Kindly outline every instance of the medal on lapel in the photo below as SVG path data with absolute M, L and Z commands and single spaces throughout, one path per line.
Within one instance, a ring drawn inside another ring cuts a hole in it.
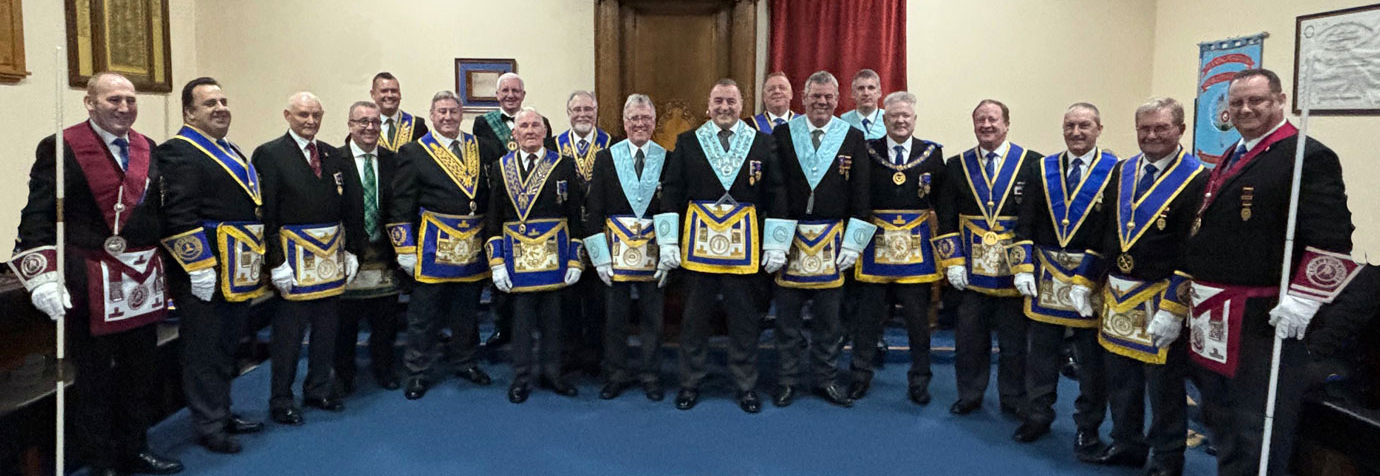
M 343 176 L 341 172 L 335 172 L 333 176 L 335 181 L 338 195 L 343 195 Z
M 558 203 L 564 203 L 567 199 L 568 188 L 567 181 L 563 180 L 558 180 L 557 183 Z
M 1242 190 L 1240 215 L 1243 222 L 1251 219 L 1252 215 L 1253 193 L 1254 187 L 1243 187 Z
M 845 180 L 849 179 L 850 174 L 851 164 L 851 156 L 843 155 L 838 155 L 838 161 L 839 163 L 838 168 L 840 175 L 844 176 Z
M 925 173 L 926 174 L 921 174 L 917 188 L 917 195 L 920 199 L 925 197 L 930 193 L 931 179 L 932 181 L 931 174 Z

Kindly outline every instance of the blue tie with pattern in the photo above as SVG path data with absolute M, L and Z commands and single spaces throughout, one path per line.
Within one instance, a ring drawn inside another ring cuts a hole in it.
M 1144 167 L 1144 171 L 1142 176 L 1136 185 L 1135 194 L 1135 200 L 1140 201 L 1143 196 L 1148 192 L 1153 185 L 1156 178 L 1157 168 L 1152 164 L 1147 163 Z
M 1224 167 L 1228 170 L 1241 158 L 1245 155 L 1246 151 L 1246 147 L 1244 143 L 1241 143 L 1235 150 L 1226 162 Z
M 1081 168 L 1082 162 L 1081 158 L 1074 158 L 1070 164 L 1069 171 L 1066 181 L 1066 191 L 1072 193 L 1081 181 Z
M 123 138 L 117 138 L 111 142 L 119 148 L 119 155 L 117 158 L 120 165 L 123 170 L 127 170 L 129 159 L 129 144 L 127 140 Z
M 906 164 L 906 158 L 904 152 L 904 146 L 900 145 L 896 145 L 894 148 L 895 152 L 894 163 L 899 166 Z
M 995 181 L 996 167 L 996 160 L 998 156 L 995 152 L 989 152 L 985 155 L 986 161 L 984 168 L 989 182 Z
M 773 125 L 773 127 L 783 125 L 786 121 L 781 118 L 777 118 L 772 121 Z

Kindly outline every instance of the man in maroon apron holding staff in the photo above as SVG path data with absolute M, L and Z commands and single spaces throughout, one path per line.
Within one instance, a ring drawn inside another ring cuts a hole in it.
M 156 324 L 166 313 L 165 281 L 159 252 L 158 193 L 147 193 L 160 176 L 150 158 L 154 142 L 130 128 L 138 115 L 133 83 L 117 73 L 100 73 L 90 78 L 84 103 L 91 119 L 64 129 L 65 282 L 57 281 L 55 141 L 51 135 L 40 142 L 30 175 L 29 200 L 22 211 L 17 243 L 9 265 L 31 295 L 33 305 L 53 319 L 68 318 L 68 351 L 76 369 L 72 422 L 74 455 L 96 475 L 135 473 L 170 474 L 182 471 L 182 463 L 153 454 L 147 446 L 147 418 L 157 341 Z

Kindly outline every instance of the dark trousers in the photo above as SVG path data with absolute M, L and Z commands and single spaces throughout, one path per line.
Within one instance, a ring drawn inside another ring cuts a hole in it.
M 1025 381 L 1028 319 L 1023 314 L 1021 297 L 995 297 L 972 291 L 962 291 L 963 296 L 959 309 L 955 332 L 955 368 L 959 400 L 981 402 L 990 380 L 991 364 L 991 334 L 996 331 L 1000 349 L 998 364 L 998 392 L 1002 406 L 1017 409 L 1024 407 L 1026 393 Z
M 1028 329 L 1029 342 L 1026 375 L 1028 402 L 1026 410 L 1026 421 L 1042 425 L 1049 425 L 1055 418 L 1053 406 L 1056 401 L 1061 368 L 1064 362 L 1063 348 L 1067 326 L 1057 325 L 1031 320 Z M 1102 355 L 1105 351 L 1097 341 L 1097 328 L 1072 328 L 1072 343 L 1078 355 L 1082 357 L 1078 381 L 1080 393 L 1074 403 L 1075 410 L 1073 418 L 1078 429 L 1095 431 L 1100 427 L 1107 414 L 1107 379 Z
M 1110 352 L 1105 352 L 1106 380 L 1115 384 L 1108 387 L 1108 398 L 1113 424 L 1110 436 L 1116 444 L 1141 449 L 1153 449 L 1153 461 L 1158 468 L 1179 468 L 1183 467 L 1187 428 L 1186 409 L 1186 382 L 1189 370 L 1186 347 L 1187 335 L 1183 335 L 1168 348 L 1167 361 L 1161 365 L 1146 363 Z M 1148 434 L 1144 433 L 1145 401 L 1149 399 L 1152 417 Z
M 801 384 L 804 364 L 801 354 L 804 350 L 807 354 L 816 387 L 823 387 L 834 383 L 837 373 L 837 359 L 842 347 L 842 335 L 839 315 L 843 292 L 843 288 L 823 289 L 801 289 L 778 286 L 774 289 L 777 307 L 775 333 L 780 368 L 778 383 L 783 386 Z M 812 301 L 811 338 L 807 341 L 803 334 L 804 328 L 802 310 L 806 301 Z M 875 339 L 868 344 L 875 345 Z
M 931 283 L 909 284 L 893 283 L 879 284 L 858 282 L 858 313 L 855 323 L 853 355 L 851 367 L 853 381 L 870 382 L 873 375 L 873 362 L 877 349 L 874 343 L 881 339 L 893 302 L 899 302 L 907 330 L 911 359 L 911 365 L 907 375 L 909 388 L 927 388 L 932 377 L 930 366 L 930 333 L 928 319 Z
M 510 349 L 512 355 L 514 372 L 513 386 L 527 386 L 531 384 L 535 372 L 543 379 L 554 381 L 560 377 L 562 314 L 562 289 L 548 291 L 516 293 L 510 295 L 513 308 L 513 336 Z M 539 341 L 534 333 L 540 333 Z
M 664 295 L 655 282 L 614 282 L 612 286 L 607 287 L 604 293 L 607 319 L 604 328 L 603 345 L 604 357 L 602 367 L 605 379 L 610 382 L 623 382 L 635 377 L 645 383 L 658 382 L 661 363 L 661 336 L 664 320 L 663 309 Z M 631 365 L 628 358 L 628 335 L 634 305 L 638 311 L 639 321 L 637 338 L 640 348 L 640 355 Z M 633 288 L 637 290 L 638 296 L 637 301 L 632 299 Z
M 292 387 L 296 377 L 302 341 L 309 325 L 311 329 L 308 347 L 308 369 L 303 385 L 303 396 L 307 398 L 325 398 L 332 395 L 332 369 L 335 357 L 334 350 L 339 318 L 339 297 L 326 297 L 318 299 L 300 301 L 280 300 L 272 320 L 272 341 L 270 345 L 270 356 L 272 363 L 270 409 L 289 409 L 295 405 Z
M 227 302 L 217 294 L 210 302 L 199 300 L 188 292 L 175 292 L 174 296 L 177 306 L 183 389 L 195 430 L 199 436 L 223 434 L 225 425 L 231 417 L 231 382 L 238 375 L 235 352 L 250 310 L 250 302 Z
M 464 370 L 476 365 L 476 354 L 479 343 L 477 321 L 477 310 L 483 283 L 422 283 L 418 282 L 413 286 L 407 310 L 407 341 L 403 356 L 404 364 L 410 379 L 428 380 L 435 362 L 444 354 L 455 371 Z M 443 350 L 436 337 L 443 326 L 449 327 L 452 334 L 450 341 Z
M 729 340 L 728 367 L 736 388 L 740 391 L 754 390 L 758 377 L 757 362 L 761 315 L 757 312 L 753 292 L 756 275 L 715 274 L 685 271 L 684 275 L 687 287 L 682 325 L 679 365 L 681 388 L 698 389 L 705 377 L 710 322 L 717 295 L 722 293 L 726 315 Z
M 391 378 L 394 373 L 395 352 L 394 347 L 399 331 L 399 313 L 401 309 L 397 294 L 379 297 L 363 299 L 342 299 L 340 310 L 341 320 L 337 335 L 334 369 L 338 379 L 344 382 L 352 382 L 357 374 L 356 353 L 356 344 L 361 321 L 367 321 L 370 329 L 368 348 L 372 373 L 377 378 L 387 377 Z
M 150 390 L 153 386 L 157 337 L 156 324 L 102 336 L 90 335 L 88 312 L 78 311 L 88 305 L 85 300 L 74 295 L 87 291 L 83 288 L 73 291 L 74 307 L 68 311 L 68 332 L 67 359 L 71 360 L 76 372 L 72 390 L 71 413 L 66 417 L 73 430 L 69 432 L 74 458 L 89 465 L 106 468 L 117 468 L 123 459 L 147 448 L 147 431 L 150 419 L 149 411 Z
M 567 295 L 563 297 L 564 319 L 564 341 L 565 361 L 570 365 L 597 365 L 603 354 L 606 286 L 591 267 L 586 267 L 592 272 L 584 273 L 576 284 L 562 289 Z

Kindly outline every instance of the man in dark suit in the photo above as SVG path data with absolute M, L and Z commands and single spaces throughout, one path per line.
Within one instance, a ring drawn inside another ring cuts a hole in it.
M 696 406 L 705 375 L 712 306 L 722 292 L 729 334 L 728 367 L 732 375 L 739 407 L 750 414 L 760 411 L 761 402 L 756 392 L 759 319 L 752 294 L 759 267 L 773 273 L 786 264 L 784 238 L 775 249 L 763 252 L 761 227 L 768 216 L 778 220 L 786 215 L 786 197 L 774 139 L 741 121 L 742 101 L 738 84 L 731 79 L 720 79 L 711 89 L 708 102 L 711 119 L 697 129 L 680 133 L 663 175 L 663 212 L 655 217 L 659 249 L 659 269 L 668 270 L 684 266 L 688 289 L 681 336 L 680 387 L 675 406 L 685 411 Z M 679 233 L 679 213 L 684 213 L 685 235 Z
M 354 166 L 348 180 L 359 181 L 360 195 L 347 197 L 351 202 L 358 201 L 363 214 L 363 227 L 368 242 L 361 257 L 358 277 L 348 284 L 342 298 L 346 303 L 341 306 L 341 321 L 337 336 L 334 367 L 343 395 L 353 393 L 356 373 L 356 340 L 361 319 L 369 321 L 370 333 L 368 345 L 371 372 L 378 386 L 390 390 L 398 389 L 399 385 L 394 364 L 394 346 L 398 332 L 399 311 L 403 308 L 398 304 L 399 285 L 393 249 L 387 237 L 385 226 L 386 213 L 392 202 L 392 181 L 396 174 L 397 165 L 394 152 L 382 146 L 380 130 L 380 110 L 373 102 L 361 101 L 350 106 L 345 152 Z
M 605 286 L 595 273 L 584 273 L 579 283 L 566 289 L 563 314 L 566 337 L 565 356 L 565 365 L 569 371 L 579 370 L 590 376 L 599 374 L 604 337 L 603 328 L 605 318 L 604 303 Z M 598 128 L 596 124 L 598 103 L 594 93 L 577 89 L 568 99 L 566 111 L 572 128 L 556 136 L 557 148 L 561 155 L 572 159 L 580 179 L 581 193 L 588 196 L 593 180 L 593 171 L 598 153 L 608 148 L 613 142 L 609 133 Z M 603 225 L 602 219 L 596 224 Z
M 351 180 L 354 167 L 345 153 L 315 139 L 323 114 L 319 99 L 307 91 L 292 95 L 283 114 L 290 127 L 285 135 L 257 147 L 250 158 L 262 177 L 267 260 L 265 268 L 271 269 L 271 281 L 281 297 L 271 321 L 273 329 L 270 350 L 272 365 L 270 410 L 272 420 L 289 426 L 305 423 L 293 395 L 292 386 L 295 380 L 303 335 L 311 327 L 307 374 L 303 387 L 303 404 L 334 412 L 342 411 L 343 404 L 333 391 L 331 376 L 335 357 L 334 349 L 339 320 L 339 296 L 360 267 L 357 256 L 363 253 L 367 241 L 360 202 L 349 199 L 360 194 L 358 180 Z
M 370 96 L 377 106 L 382 124 L 379 141 L 379 146 L 394 153 L 404 144 L 414 141 L 426 135 L 428 130 L 424 119 L 407 113 L 400 109 L 401 94 L 399 82 L 395 76 L 385 71 L 375 75 L 371 83 Z
M 269 293 L 268 282 L 262 277 L 264 244 L 259 175 L 237 145 L 226 139 L 231 121 L 231 113 L 226 96 L 213 78 L 205 77 L 191 80 L 182 91 L 184 126 L 175 137 L 156 148 L 154 155 L 164 175 L 161 183 L 164 202 L 163 227 L 169 242 L 206 243 L 212 262 L 184 260 L 176 247 L 169 247 L 170 254 L 180 265 L 169 267 L 169 287 L 177 304 L 183 387 L 199 443 L 215 453 L 238 453 L 242 446 L 230 435 L 261 431 L 262 422 L 245 420 L 231 412 L 231 382 L 238 374 L 235 351 L 249 314 L 251 299 Z
M 90 118 L 62 131 L 64 175 L 60 185 L 55 175 L 57 141 L 52 135 L 40 141 L 30 176 L 28 200 L 23 209 L 10 268 L 28 292 L 35 307 L 54 320 L 66 319 L 67 356 L 77 371 L 68 423 L 76 430 L 68 433 L 74 456 L 98 476 L 130 473 L 173 474 L 183 470 L 181 462 L 155 455 L 148 449 L 147 434 L 157 337 L 156 323 L 166 314 L 161 258 L 158 252 L 160 193 L 148 187 L 162 180 L 152 158 L 153 141 L 131 129 L 138 113 L 133 83 L 117 73 L 102 72 L 90 77 L 84 102 Z M 63 251 L 55 248 L 58 239 L 56 190 L 57 186 L 65 187 Z M 59 281 L 58 251 L 65 253 L 65 268 Z M 88 270 L 99 274 L 88 279 Z
M 752 117 L 752 125 L 761 132 L 771 134 L 775 127 L 783 125 L 797 115 L 790 109 L 793 93 L 789 80 L 783 72 L 774 72 L 767 75 L 762 86 L 763 96 L 763 112 Z
M 544 118 L 533 109 L 524 107 L 515 117 L 515 135 L 519 148 L 495 162 L 491 171 L 493 193 L 490 200 L 486 228 L 489 238 L 486 245 L 495 289 L 511 294 L 514 334 L 512 344 L 514 379 L 507 396 L 512 403 L 522 403 L 529 397 L 534 377 L 538 385 L 570 398 L 577 395 L 576 388 L 562 379 L 560 369 L 562 288 L 575 284 L 582 273 L 581 246 L 581 210 L 583 199 L 573 161 L 544 146 L 543 138 L 547 136 Z M 539 349 L 533 338 L 534 331 L 540 333 Z
M 1308 137 L 1304 146 L 1291 267 L 1293 277 L 1288 294 L 1279 298 L 1286 229 L 1290 215 L 1291 186 L 1299 133 L 1284 117 L 1286 98 L 1278 75 L 1266 69 L 1248 69 L 1235 74 L 1228 89 L 1228 113 L 1242 138 L 1227 159 L 1213 170 L 1187 242 L 1186 271 L 1193 279 L 1193 310 L 1189 319 L 1191 359 L 1196 365 L 1192 374 L 1203 395 L 1203 413 L 1216 447 L 1220 474 L 1256 474 L 1258 469 L 1275 339 L 1281 339 L 1278 402 L 1295 402 L 1307 379 L 1296 374 L 1305 368 L 1308 357 L 1301 339 L 1320 306 L 1331 300 L 1344 281 L 1336 279 L 1345 268 L 1341 257 L 1350 253 L 1353 228 L 1338 156 L 1323 144 Z M 1298 406 L 1278 405 L 1274 416 L 1268 472 L 1285 475 L 1292 448 Z
M 1014 287 L 1005 249 L 1012 240 L 1018 207 L 1025 198 L 1026 178 L 1042 155 L 1007 141 L 1010 122 L 1009 108 L 999 101 L 988 99 L 980 102 L 971 115 L 978 146 L 948 159 L 946 176 L 937 208 L 941 235 L 935 238 L 936 249 L 950 285 L 963 294 L 955 330 L 955 368 L 959 398 L 950 408 L 951 413 L 962 415 L 980 409 L 990 377 L 991 335 L 995 329 L 999 341 L 998 388 L 1002 413 L 1020 414 L 1025 398 L 1026 336 L 1027 320 L 1023 314 L 1020 295 Z
M 945 176 L 942 145 L 914 137 L 916 96 L 900 90 L 889 95 L 883 101 L 886 111 L 883 118 L 887 132 L 886 138 L 871 141 L 867 160 L 872 162 L 870 186 L 871 222 L 880 227 L 860 258 L 854 273 L 859 285 L 859 314 L 856 318 L 853 335 L 856 343 L 879 342 L 893 302 L 898 302 L 908 331 L 911 365 L 908 374 L 908 398 L 917 405 L 926 405 L 930 399 L 928 388 L 932 374 L 930 367 L 930 338 L 928 316 L 931 284 L 942 278 L 942 271 L 936 263 L 932 238 L 935 233 L 934 198 L 933 192 L 942 188 Z M 873 360 L 878 347 L 871 345 L 854 345 L 852 361 L 852 381 L 847 394 L 850 399 L 859 400 L 868 392 L 873 374 Z
M 833 115 L 838 103 L 838 81 L 832 74 L 821 70 L 808 77 L 802 94 L 806 113 L 773 131 L 785 183 L 787 210 L 784 222 L 770 222 L 764 228 L 763 247 L 787 246 L 788 260 L 775 278 L 776 320 L 776 345 L 780 367 L 773 404 L 783 407 L 792 403 L 806 363 L 801 360 L 801 351 L 805 349 L 814 379 L 813 392 L 836 406 L 850 407 L 852 403 L 844 389 L 835 381 L 842 336 L 840 317 L 845 273 L 854 265 L 877 227 L 865 220 L 870 214 L 871 161 L 867 159 L 868 148 L 862 133 Z M 805 341 L 802 309 L 810 301 L 813 314 L 810 341 Z
M 393 197 L 388 212 L 388 233 L 402 271 L 417 281 L 413 287 L 407 311 L 407 342 L 404 352 L 404 364 L 408 373 L 405 396 L 409 400 L 422 398 L 435 380 L 431 367 L 443 352 L 457 376 L 478 385 L 489 385 L 492 379 L 475 363 L 478 341 L 477 315 L 481 291 L 489 274 L 489 267 L 483 256 L 484 222 L 490 191 L 482 153 L 483 149 L 476 137 L 461 132 L 459 128 L 463 115 L 458 98 L 451 91 L 441 91 L 432 96 L 430 112 L 434 130 L 417 141 L 403 146 L 399 151 L 397 175 L 393 182 Z M 437 338 L 442 326 L 450 328 L 451 338 L 443 350 Z

